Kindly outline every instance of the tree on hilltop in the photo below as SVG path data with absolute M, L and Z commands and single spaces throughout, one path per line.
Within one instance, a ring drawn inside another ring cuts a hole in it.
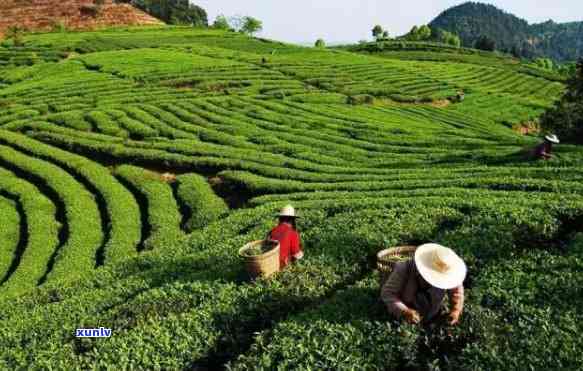
M 263 30 L 263 22 L 255 18 L 248 16 L 247 16 L 243 18 L 243 24 L 240 31 L 249 35 L 252 35 Z
M 230 25 L 230 29 L 237 32 L 241 32 L 245 21 L 243 16 L 237 15 L 235 15 L 228 18 L 228 24 Z
M 223 14 L 217 16 L 213 24 L 213 28 L 221 30 L 228 30 L 231 28 L 228 20 Z
M 318 48 L 325 48 L 326 45 L 324 40 L 322 39 L 318 39 L 315 43 L 315 47 Z
M 378 41 L 381 38 L 384 31 L 382 27 L 383 26 L 377 25 L 376 24 L 372 30 L 372 34 L 374 38 Z
M 431 37 L 432 39 L 442 43 L 457 47 L 461 47 L 461 40 L 459 36 L 453 33 L 439 29 L 432 29 L 432 35 Z
M 415 25 L 416 26 L 413 26 L 409 33 L 404 36 L 403 39 L 411 41 L 427 41 L 431 39 L 432 35 L 432 31 L 430 27 L 426 25 L 423 25 L 419 27 Z
M 541 128 L 546 132 L 557 134 L 561 140 L 568 143 L 583 144 L 583 58 L 577 62 L 576 69 L 567 83 L 567 90 L 561 99 L 555 103 L 553 107 L 547 110 L 541 117 Z
M 432 32 L 430 27 L 426 25 L 422 25 L 418 30 L 418 34 L 419 40 L 426 40 L 430 39 Z
M 249 35 L 252 35 L 263 30 L 263 22 L 253 17 L 236 15 L 228 18 L 228 23 L 231 29 L 237 32 L 245 33 Z

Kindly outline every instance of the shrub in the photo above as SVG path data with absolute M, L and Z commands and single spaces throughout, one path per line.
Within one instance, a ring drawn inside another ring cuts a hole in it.
M 185 238 L 180 228 L 181 218 L 179 214 L 178 208 L 171 189 L 169 185 L 165 183 L 160 175 L 143 169 L 126 165 L 116 168 L 115 173 L 134 193 L 136 197 L 143 206 L 147 207 L 147 223 L 146 230 L 150 236 L 143 243 L 142 248 L 149 250 L 168 245 L 177 244 Z
M 583 59 L 578 62 L 575 74 L 571 76 L 567 83 L 567 90 L 563 97 L 542 115 L 540 120 L 542 129 L 547 132 L 556 133 L 563 141 L 578 144 L 583 144 Z
M 196 174 L 186 174 L 178 177 L 177 196 L 186 206 L 188 214 L 188 218 L 185 222 L 184 226 L 187 231 L 203 228 L 209 224 L 216 221 L 228 212 L 228 208 L 225 202 L 215 194 L 205 178 Z
M 362 95 L 349 96 L 347 100 L 348 104 L 355 105 L 370 104 L 374 103 L 374 97 L 371 95 L 366 94 L 362 94 Z

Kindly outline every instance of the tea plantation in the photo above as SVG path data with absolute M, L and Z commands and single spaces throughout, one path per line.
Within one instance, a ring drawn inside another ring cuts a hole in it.
M 534 74 L 515 60 L 483 53 L 457 54 L 434 47 L 427 54 L 414 47 L 378 53 L 357 50 L 305 48 L 231 33 L 169 27 L 28 35 L 22 48 L 0 43 L 0 279 L 0 369 L 232 369 L 353 369 L 438 370 L 579 369 L 583 363 L 583 187 L 583 148 L 561 144 L 550 162 L 531 161 L 524 155 L 539 139 L 517 134 L 511 127 L 537 118 L 565 89 L 559 78 Z M 372 257 L 383 247 L 431 241 L 452 247 L 468 262 L 467 304 L 459 327 L 438 326 L 428 329 L 392 321 L 378 299 L 379 284 Z M 274 225 L 276 210 L 290 202 L 298 209 L 306 259 L 268 280 L 249 282 L 236 251 L 246 243 L 262 237 Z M 111 338 L 75 338 L 75 328 L 112 328 Z M 461 90 L 466 94 L 462 102 L 454 98 Z

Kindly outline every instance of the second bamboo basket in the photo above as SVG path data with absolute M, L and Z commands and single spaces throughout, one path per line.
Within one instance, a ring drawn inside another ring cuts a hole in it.
M 413 257 L 417 246 L 397 246 L 399 247 L 394 247 L 380 251 L 377 255 L 377 267 L 379 274 L 380 286 L 382 287 L 386 281 L 389 277 L 393 269 L 394 265 L 398 262 L 407 260 Z

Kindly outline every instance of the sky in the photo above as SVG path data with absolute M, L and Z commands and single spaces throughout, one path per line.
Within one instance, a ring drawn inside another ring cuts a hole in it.
M 414 25 L 427 24 L 441 12 L 449 7 L 460 4 L 466 1 L 445 0 L 275 0 L 190 0 L 207 10 L 211 24 L 218 14 L 252 16 L 263 21 L 264 31 L 259 36 L 276 40 L 297 43 L 312 43 L 320 37 L 328 43 L 354 42 L 371 38 L 371 29 L 375 24 L 379 24 L 389 31 L 392 36 L 405 34 Z M 556 22 L 583 21 L 583 0 L 496 0 L 482 2 L 491 4 L 525 19 L 531 23 L 543 22 L 550 19 Z

